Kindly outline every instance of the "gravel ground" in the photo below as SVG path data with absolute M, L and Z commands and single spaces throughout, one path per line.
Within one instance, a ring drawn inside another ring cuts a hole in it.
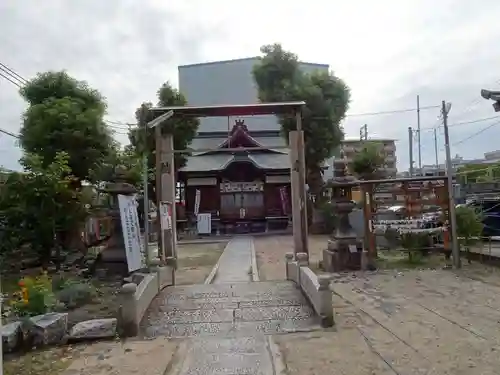
M 303 375 L 328 373 L 357 375 L 366 374 L 426 374 L 483 375 L 500 373 L 500 300 L 496 297 L 500 292 L 500 270 L 476 263 L 465 266 L 461 271 L 437 270 L 391 270 L 374 273 L 348 273 L 336 276 L 332 284 L 336 324 L 335 328 L 325 331 L 274 336 L 275 341 L 282 352 L 288 375 Z M 269 280 L 284 278 L 284 254 L 292 249 L 291 237 L 256 238 L 255 244 L 262 278 Z M 326 245 L 326 238 L 313 236 L 309 239 L 312 262 Z

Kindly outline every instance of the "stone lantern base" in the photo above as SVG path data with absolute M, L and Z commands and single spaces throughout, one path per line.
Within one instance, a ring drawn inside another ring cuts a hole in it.
M 329 240 L 327 249 L 323 250 L 323 267 L 326 272 L 331 272 L 354 271 L 364 269 L 365 263 L 365 257 L 361 243 L 357 240 L 352 241 L 356 244 L 347 245 L 339 244 L 339 241 L 335 240 Z

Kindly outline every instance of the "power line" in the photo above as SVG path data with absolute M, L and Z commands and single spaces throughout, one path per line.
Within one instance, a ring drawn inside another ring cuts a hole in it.
M 4 74 L 2 69 L 1 71 L 0 69 L 0 76 L 4 78 L 19 88 L 23 88 L 22 87 L 19 83 L 15 81 L 11 78 L 10 77 L 10 76 Z
M 353 117 L 370 116 L 381 115 L 390 114 L 403 113 L 410 112 L 414 112 L 418 110 L 417 108 L 409 108 L 405 109 L 393 110 L 388 111 L 370 112 L 354 114 L 348 114 L 344 117 Z M 425 110 L 439 108 L 439 104 L 434 106 L 428 106 L 420 107 L 419 109 L 421 110 Z
M 499 124 L 500 124 L 500 121 L 497 121 L 483 128 L 469 136 L 465 138 L 460 141 L 453 144 L 453 146 L 455 146 L 463 143 L 473 138 L 482 133 Z
M 106 120 L 104 121 L 110 124 L 121 126 L 125 126 L 128 127 L 137 125 L 138 124 L 127 123 L 116 121 Z
M 1 128 L 0 129 L 0 133 L 2 133 L 18 139 L 20 138 L 19 135 L 17 135 L 9 131 L 5 130 Z
M 12 69 L 10 68 L 6 65 L 0 62 L 0 69 L 4 71 L 8 74 L 12 76 L 17 80 L 21 82 L 21 84 L 26 84 L 28 81 L 23 77 Z
M 467 121 L 460 122 L 449 124 L 448 127 L 452 127 L 465 125 L 472 124 L 476 123 L 500 118 L 500 115 L 495 115 L 497 116 L 494 116 L 483 118 Z M 432 131 L 435 129 L 442 127 L 442 125 L 437 126 L 424 128 L 421 129 L 427 131 Z

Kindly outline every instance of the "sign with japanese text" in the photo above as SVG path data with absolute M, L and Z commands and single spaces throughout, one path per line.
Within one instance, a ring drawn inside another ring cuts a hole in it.
M 137 208 L 137 202 L 134 196 L 118 195 L 118 200 L 122 230 L 127 262 L 129 272 L 132 272 L 142 268 L 143 263 L 141 250 L 142 248 L 142 243 Z

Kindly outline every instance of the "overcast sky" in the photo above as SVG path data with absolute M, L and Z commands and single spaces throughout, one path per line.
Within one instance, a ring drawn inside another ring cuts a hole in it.
M 419 93 L 422 106 L 440 105 L 442 99 L 453 103 L 450 115 L 450 124 L 495 116 L 490 102 L 480 99 L 480 88 L 500 89 L 500 1 L 431 0 L 308 0 L 257 0 L 244 2 L 225 0 L 105 0 L 0 0 L 0 61 L 28 79 L 41 71 L 66 69 L 70 74 L 98 89 L 107 97 L 109 107 L 108 120 L 120 122 L 133 122 L 135 109 L 140 102 L 155 99 L 155 93 L 161 83 L 168 80 L 177 85 L 177 65 L 255 56 L 263 44 L 279 42 L 305 61 L 328 64 L 352 88 L 351 114 L 414 108 Z M 416 126 L 416 112 L 381 116 L 351 117 L 345 121 L 347 136 L 358 136 L 360 126 L 367 123 L 370 136 L 397 138 L 399 169 L 408 167 L 408 126 Z M 480 158 L 484 152 L 499 149 L 500 123 L 469 140 L 458 143 L 496 121 L 500 118 L 450 128 L 452 151 L 466 158 Z M 19 131 L 21 115 L 25 107 L 14 85 L 0 77 L 0 127 L 13 132 Z M 11 137 L 0 135 L 0 165 L 15 169 L 20 153 Z M 434 163 L 433 130 L 423 130 L 422 135 L 423 164 Z M 422 129 L 437 126 L 439 109 L 422 110 Z M 439 149 L 443 148 L 442 128 L 438 130 Z M 117 133 L 118 140 L 126 142 L 127 136 Z

